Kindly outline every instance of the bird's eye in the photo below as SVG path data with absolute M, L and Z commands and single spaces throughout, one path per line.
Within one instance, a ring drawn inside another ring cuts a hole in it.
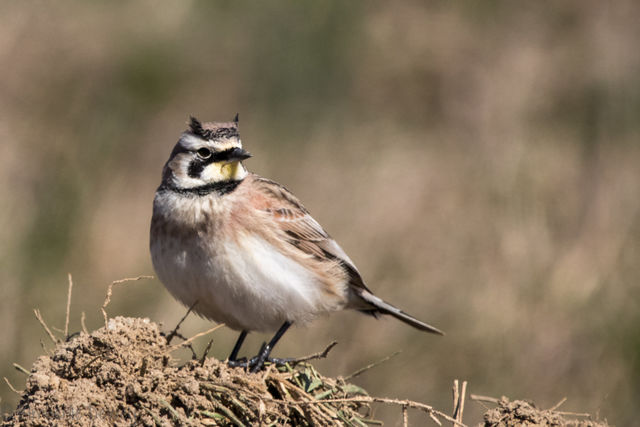
M 197 152 L 198 156 L 203 159 L 208 159 L 212 155 L 211 151 L 207 148 L 201 148 L 197 150 Z

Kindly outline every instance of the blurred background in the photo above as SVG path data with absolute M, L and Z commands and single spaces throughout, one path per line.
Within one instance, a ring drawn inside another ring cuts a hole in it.
M 0 374 L 22 389 L 25 377 L 11 366 L 14 361 L 29 368 L 47 340 L 32 312 L 38 307 L 49 324 L 63 329 L 68 271 L 74 276 L 71 327 L 78 331 L 83 310 L 90 330 L 102 325 L 99 310 L 110 281 L 153 272 L 147 249 L 152 200 L 162 167 L 191 113 L 203 121 L 230 120 L 238 111 L 243 145 L 256 156 L 245 163 L 251 170 L 287 185 L 345 249 L 375 293 L 447 332 L 447 337 L 428 336 L 390 319 L 376 320 L 348 311 L 291 331 L 276 349 L 279 356 L 298 356 L 321 350 L 332 340 L 340 341 L 328 360 L 316 363 L 324 374 L 346 375 L 399 349 L 403 353 L 354 380 L 374 395 L 413 399 L 450 411 L 452 379 L 468 380 L 470 393 L 531 399 L 544 409 L 567 397 L 562 409 L 592 412 L 618 425 L 637 425 L 640 383 L 640 2 L 573 1 L 552 4 L 535 2 L 266 2 L 1 2 L 0 7 L 0 275 Z M 109 314 L 148 317 L 171 329 L 185 311 L 154 278 L 116 288 Z M 215 333 L 212 356 L 227 357 L 237 333 L 223 329 Z M 2 412 L 13 410 L 18 398 L 4 383 L 0 388 Z M 182 331 L 189 335 L 209 328 L 212 324 L 190 316 Z M 401 422 L 398 408 L 378 408 L 377 415 L 393 426 Z M 484 409 L 479 403 L 467 403 L 465 420 L 478 422 Z M 252 355 L 267 336 L 254 335 L 244 350 Z

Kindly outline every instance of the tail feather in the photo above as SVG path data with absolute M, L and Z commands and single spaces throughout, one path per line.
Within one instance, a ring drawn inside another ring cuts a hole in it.
M 446 335 L 442 331 L 413 317 L 376 296 L 365 290 L 363 290 L 358 294 L 363 300 L 375 308 L 373 311 L 368 309 L 360 310 L 368 313 L 375 314 L 377 312 L 390 315 L 403 322 L 417 329 L 428 332 L 441 335 Z

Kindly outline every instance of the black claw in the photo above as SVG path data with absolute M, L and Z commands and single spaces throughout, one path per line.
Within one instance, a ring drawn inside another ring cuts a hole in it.
M 277 365 L 277 366 L 281 366 L 294 361 L 295 360 L 297 360 L 294 358 L 267 358 L 266 362 Z
M 287 320 L 280 328 L 268 344 L 263 342 L 258 355 L 248 360 L 246 358 L 236 359 L 237 354 L 247 333 L 246 330 L 242 332 L 236 344 L 228 361 L 228 365 L 231 367 L 238 367 L 248 369 L 253 373 L 255 373 L 263 369 L 266 362 L 272 363 L 278 365 L 282 365 L 292 360 L 293 359 L 283 359 L 271 358 L 269 357 L 272 349 L 281 337 L 291 325 Z
M 239 359 L 233 360 L 228 360 L 228 366 L 233 367 L 247 367 L 247 361 L 246 357 L 244 357 Z
M 255 373 L 263 369 L 265 364 L 273 364 L 277 366 L 282 366 L 297 359 L 294 358 L 274 358 L 268 357 L 262 358 L 262 354 L 255 356 L 248 360 L 244 357 L 240 359 L 236 360 L 228 360 L 228 367 L 236 368 L 249 369 L 250 372 Z

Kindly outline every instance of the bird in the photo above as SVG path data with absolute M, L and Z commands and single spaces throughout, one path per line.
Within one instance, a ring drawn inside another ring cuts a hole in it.
M 203 123 L 191 115 L 186 129 L 180 136 L 162 170 L 162 180 L 155 194 L 150 230 L 150 248 L 152 263 L 158 278 L 176 299 L 202 317 L 222 324 L 241 332 L 226 362 L 231 366 L 242 367 L 256 373 L 268 362 L 279 363 L 282 359 L 269 358 L 274 346 L 293 324 L 304 325 L 321 315 L 345 309 L 353 309 L 372 316 L 389 315 L 421 331 L 443 335 L 442 331 L 413 317 L 373 294 L 366 284 L 354 263 L 340 246 L 311 215 L 296 196 L 280 184 L 248 171 L 243 162 L 253 156 L 241 146 L 237 113 L 232 121 Z M 250 359 L 237 357 L 247 334 L 252 331 L 276 333 L 268 343 L 264 343 L 258 354 Z

